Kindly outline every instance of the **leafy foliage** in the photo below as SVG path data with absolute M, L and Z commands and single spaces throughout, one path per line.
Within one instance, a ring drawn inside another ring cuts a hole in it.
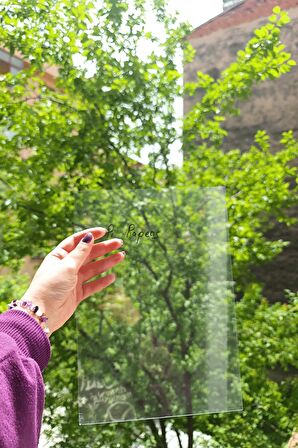
M 0 45 L 21 52 L 31 65 L 18 73 L 1 75 L 0 118 L 0 174 L 1 264 L 11 268 L 14 275 L 1 278 L 1 312 L 11 296 L 22 296 L 27 279 L 16 273 L 25 255 L 45 255 L 50 248 L 83 223 L 74 221 L 77 194 L 87 195 L 89 191 L 108 189 L 178 186 L 226 186 L 234 280 L 243 298 L 237 305 L 244 412 L 208 416 L 94 426 L 78 426 L 77 397 L 76 330 L 74 317 L 52 337 L 52 358 L 45 374 L 47 389 L 45 418 L 50 439 L 57 429 L 61 440 L 52 444 L 61 447 L 153 447 L 166 447 L 165 432 L 171 426 L 178 436 L 188 433 L 188 447 L 196 446 L 193 440 L 194 429 L 213 436 L 212 445 L 228 447 L 279 447 L 288 440 L 295 425 L 297 382 L 293 375 L 297 360 L 297 342 L 295 338 L 297 297 L 291 292 L 286 304 L 269 305 L 251 275 L 251 267 L 271 260 L 288 243 L 281 241 L 268 241 L 264 234 L 277 220 L 293 225 L 286 211 L 296 200 L 297 187 L 292 188 L 297 171 L 290 162 L 298 155 L 298 143 L 290 129 L 281 136 L 279 152 L 271 154 L 269 136 L 262 129 L 255 135 L 255 144 L 243 154 L 236 148 L 224 153 L 220 146 L 225 136 L 224 121 L 229 114 L 237 114 L 237 101 L 247 99 L 256 83 L 282 76 L 293 68 L 295 63 L 280 41 L 280 29 L 290 21 L 288 14 L 275 7 L 267 25 L 259 29 L 218 80 L 199 72 L 197 81 L 181 88 L 178 81 L 182 77 L 174 63 L 177 48 L 183 49 L 185 62 L 190 62 L 195 54 L 184 37 L 190 29 L 186 24 L 177 25 L 175 17 L 168 17 L 163 0 L 154 0 L 151 7 L 166 30 L 166 39 L 161 43 L 158 36 L 143 32 L 145 1 L 135 0 L 131 12 L 128 2 L 105 1 L 99 11 L 93 1 L 20 0 L 13 2 L 2 0 L 0 7 Z M 185 159 L 182 169 L 171 167 L 167 160 L 170 144 L 178 138 L 174 123 L 173 99 L 180 94 L 195 94 L 197 89 L 205 89 L 204 97 L 185 118 L 183 140 Z M 136 53 L 136 43 L 142 37 L 159 43 L 164 54 L 151 53 L 143 63 Z M 147 144 L 156 144 L 157 151 L 151 153 L 149 166 L 138 169 L 133 158 Z M 43 76 L 46 64 L 59 66 L 56 91 L 48 87 Z M 85 68 L 76 66 L 74 59 L 78 53 L 96 68 L 94 75 L 89 76 Z M 25 148 L 30 148 L 29 158 L 22 155 Z

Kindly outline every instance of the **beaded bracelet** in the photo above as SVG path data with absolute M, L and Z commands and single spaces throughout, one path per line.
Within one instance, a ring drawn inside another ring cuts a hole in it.
M 44 313 L 40 311 L 38 306 L 33 304 L 31 301 L 21 300 L 14 300 L 9 304 L 8 305 L 8 310 L 13 309 L 18 306 L 22 308 L 26 309 L 30 311 L 39 318 L 40 325 L 41 324 L 45 324 L 48 320 L 48 319 Z M 41 327 L 45 332 L 48 336 L 50 332 L 50 331 L 48 327 L 45 325 L 46 326 L 41 326 Z

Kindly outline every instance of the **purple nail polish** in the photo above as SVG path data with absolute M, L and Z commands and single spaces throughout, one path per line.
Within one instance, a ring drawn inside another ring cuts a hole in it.
M 93 236 L 91 232 L 88 232 L 84 237 L 82 240 L 83 242 L 88 243 L 92 240 L 92 236 Z

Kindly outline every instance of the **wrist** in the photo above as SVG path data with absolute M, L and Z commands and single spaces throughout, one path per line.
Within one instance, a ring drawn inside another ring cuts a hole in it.
M 49 337 L 51 333 L 49 329 L 45 323 L 49 320 L 48 319 L 45 315 L 39 308 L 39 306 L 34 305 L 31 301 L 20 299 L 22 300 L 13 300 L 8 306 L 9 309 L 17 310 L 25 312 L 27 314 L 35 319 L 36 321 L 47 335 Z

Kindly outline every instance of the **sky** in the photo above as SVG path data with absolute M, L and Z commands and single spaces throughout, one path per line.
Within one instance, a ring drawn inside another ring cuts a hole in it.
M 174 11 L 174 10 L 178 11 L 181 21 L 187 21 L 195 28 L 219 14 L 223 11 L 223 0 L 169 0 L 169 4 L 170 10 Z M 182 165 L 182 156 L 178 154 L 180 143 L 178 142 L 172 145 L 170 157 L 170 163 L 178 165 Z M 183 98 L 178 98 L 175 104 L 175 107 L 177 119 L 182 118 L 183 112 Z M 154 22 L 153 17 L 148 16 L 148 29 L 152 31 L 159 30 L 158 25 Z M 139 160 L 143 163 L 147 163 L 148 159 L 147 155 L 150 148 L 144 148 L 144 149 Z M 48 443 L 42 434 L 41 436 L 39 446 L 39 448 L 47 448 L 52 445 Z M 169 443 L 169 448 L 177 448 L 177 442 L 174 436 L 173 441 Z M 142 53 L 145 54 L 146 50 L 142 45 Z M 179 69 L 182 73 L 182 61 Z M 150 51 L 149 47 L 146 51 Z
M 190 22 L 194 28 L 214 17 L 223 11 L 223 1 L 221 0 L 169 0 L 169 4 L 172 10 L 178 10 L 182 20 Z

